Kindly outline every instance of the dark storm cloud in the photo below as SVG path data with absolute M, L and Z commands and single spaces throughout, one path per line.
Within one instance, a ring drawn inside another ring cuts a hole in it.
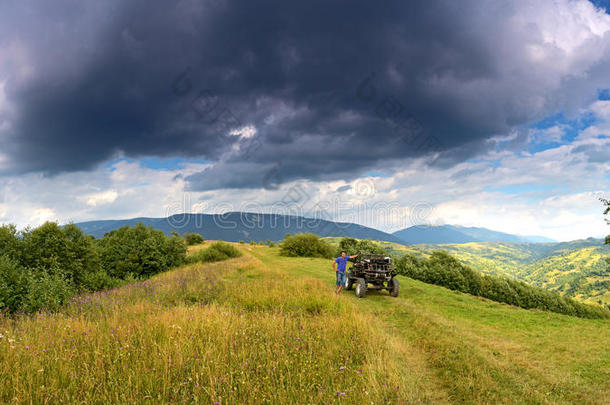
M 522 44 L 540 37 L 534 28 L 530 34 L 509 31 L 504 21 L 515 12 L 510 3 L 467 1 L 389 1 L 382 4 L 368 1 L 319 1 L 297 2 L 275 1 L 67 1 L 8 3 L 1 6 L 0 49 L 11 55 L 26 55 L 7 68 L 5 94 L 16 112 L 0 140 L 11 159 L 11 171 L 41 171 L 52 173 L 89 169 L 119 153 L 131 156 L 170 156 L 201 157 L 217 164 L 188 178 L 190 189 L 257 188 L 300 178 L 325 180 L 343 178 L 348 179 L 375 168 L 385 168 L 399 160 L 432 152 L 444 152 L 432 164 L 450 166 L 488 148 L 486 139 L 549 113 L 547 105 L 535 108 L 524 100 L 549 97 L 552 91 L 540 85 L 535 73 L 511 69 L 508 80 L 505 63 L 520 64 Z M 257 129 L 254 137 L 226 136 L 231 131 L 248 125 Z

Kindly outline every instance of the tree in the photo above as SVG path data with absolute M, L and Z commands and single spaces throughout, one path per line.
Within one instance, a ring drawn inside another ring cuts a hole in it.
M 422 270 L 424 266 L 424 261 L 411 254 L 407 253 L 405 255 L 399 258 L 394 262 L 397 270 L 400 274 L 412 278 L 416 279 L 421 280 L 423 277 L 422 273 L 424 273 Z
M 104 236 L 99 242 L 103 269 L 113 277 L 124 279 L 130 273 L 136 277 L 152 275 L 184 263 L 186 255 L 186 246 L 184 240 L 178 236 L 166 237 L 163 232 L 139 223 L 134 227 L 126 226 L 112 231 Z
M 204 239 L 202 235 L 197 233 L 185 233 L 184 236 L 185 241 L 188 246 L 200 244 L 204 242 Z
M 7 256 L 0 256 L 0 312 L 7 311 L 13 313 L 21 309 L 23 302 L 27 297 L 32 278 L 30 272 L 20 266 L 14 261 Z
M 314 257 L 329 258 L 333 257 L 333 250 L 329 243 L 312 233 L 307 233 L 305 234 L 297 234 L 293 236 L 288 236 L 280 245 L 280 253 L 282 256 L 295 257 Z
M 77 286 L 81 285 L 86 277 L 99 269 L 99 256 L 93 238 L 84 234 L 76 225 L 70 224 L 60 227 L 56 222 L 47 222 L 34 230 L 26 229 L 23 233 L 22 246 L 23 244 L 22 264 L 36 273 L 42 272 L 53 275 L 63 275 Z
M 376 243 L 370 240 L 358 240 L 354 238 L 348 237 L 343 237 L 339 243 L 339 247 L 334 255 L 339 256 L 343 250 L 349 255 L 353 255 L 357 253 L 366 254 L 382 254 L 387 256 L 388 252 Z
M 10 224 L 0 226 L 0 255 L 5 256 L 12 260 L 21 260 L 22 251 L 20 245 L 20 239 L 15 225 Z

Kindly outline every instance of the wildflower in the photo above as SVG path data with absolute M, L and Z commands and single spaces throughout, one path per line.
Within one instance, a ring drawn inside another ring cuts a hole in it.
M 344 366 L 340 366 L 339 369 L 339 370 L 343 370 L 346 368 Z

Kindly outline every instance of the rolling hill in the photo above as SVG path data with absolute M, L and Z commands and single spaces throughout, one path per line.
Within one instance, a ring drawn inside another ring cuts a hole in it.
M 236 244 L 244 256 L 213 264 L 193 264 L 109 291 L 81 296 L 57 313 L 0 320 L 0 403 L 172 403 L 235 404 L 342 403 L 346 404 L 465 403 L 477 404 L 570 403 L 602 405 L 610 395 L 610 323 L 606 320 L 584 319 L 537 310 L 524 310 L 398 276 L 402 291 L 396 299 L 383 292 L 370 291 L 365 299 L 358 299 L 352 292 L 334 295 L 334 278 L 327 259 L 279 257 L 277 248 Z
M 588 239 L 556 243 L 521 243 L 499 242 L 478 242 L 458 244 L 431 244 L 405 245 L 386 242 L 379 243 L 393 253 L 399 255 L 409 253 L 419 256 L 426 256 L 433 250 L 445 250 L 465 264 L 482 273 L 510 277 L 587 302 L 606 305 L 610 304 L 610 269 L 604 258 L 610 257 L 610 245 L 605 245 L 602 239 L 588 238 Z

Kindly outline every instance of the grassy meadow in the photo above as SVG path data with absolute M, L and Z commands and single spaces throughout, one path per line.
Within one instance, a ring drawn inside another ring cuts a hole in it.
M 59 312 L 0 319 L 0 403 L 78 403 L 311 404 L 500 403 L 565 403 L 604 404 L 610 396 L 610 326 L 609 320 L 590 320 L 539 311 L 523 310 L 401 277 L 401 296 L 392 299 L 387 292 L 369 292 L 364 300 L 356 298 L 352 291 L 334 295 L 334 274 L 329 260 L 279 257 L 279 249 L 256 245 L 233 244 L 244 254 L 240 257 L 210 264 L 191 264 L 130 285 L 78 297 Z

